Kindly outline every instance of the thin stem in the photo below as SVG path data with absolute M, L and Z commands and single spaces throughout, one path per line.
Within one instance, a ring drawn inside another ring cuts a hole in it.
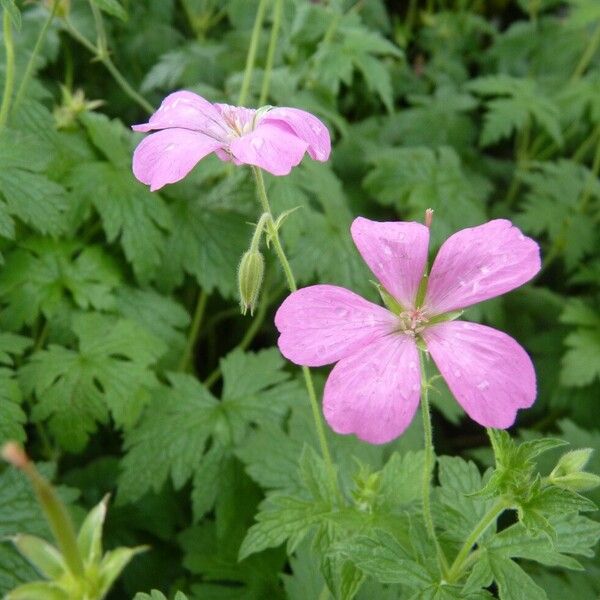
M 583 75 L 600 44 L 600 23 L 594 31 L 584 51 L 584 52 L 571 77 L 569 83 L 572 83 L 576 81 Z
M 252 169 L 255 177 L 259 199 L 263 212 L 268 213 L 271 217 L 267 224 L 269 239 L 273 246 L 284 271 L 289 290 L 293 292 L 297 290 L 297 285 L 291 267 L 281 244 L 277 227 L 275 226 L 261 170 L 253 165 Z M 341 504 L 341 498 L 336 475 L 328 445 L 324 426 L 319 405 L 317 398 L 311 373 L 308 367 L 303 366 L 302 371 L 310 402 L 314 420 L 323 458 L 326 464 L 331 484 Z
M 509 190 L 505 199 L 505 203 L 509 206 L 514 202 L 521 185 L 521 181 L 519 177 L 519 172 L 522 170 L 527 168 L 528 162 L 528 149 L 530 138 L 530 131 L 531 131 L 529 119 L 522 130 L 517 137 L 516 148 L 516 162 L 517 162 Z
M 67 32 L 77 41 L 93 54 L 96 59 L 101 62 L 124 92 L 129 97 L 148 113 L 154 112 L 154 107 L 137 92 L 134 89 L 120 72 L 106 52 L 104 52 L 90 41 L 77 30 L 66 17 L 64 20 Z
M 238 106 L 243 106 L 246 102 L 250 86 L 260 35 L 262 28 L 266 6 L 269 0 L 260 0 L 257 10 L 249 47 L 242 84 L 238 101 Z
M 261 106 L 265 105 L 268 97 L 272 72 L 280 27 L 281 26 L 282 16 L 283 0 L 275 0 L 274 9 L 273 22 L 269 44 L 264 74 L 258 105 Z
M 445 555 L 438 541 L 432 516 L 430 498 L 432 473 L 435 459 L 433 443 L 431 419 L 428 395 L 429 385 L 426 378 L 424 362 L 425 356 L 422 354 L 420 362 L 421 374 L 421 407 L 424 435 L 424 460 L 422 484 L 423 508 L 423 515 L 425 523 L 429 536 L 434 543 L 438 561 L 442 573 L 445 574 L 448 567 Z
M 5 126 L 8 118 L 14 86 L 15 66 L 15 59 L 11 20 L 8 10 L 4 8 L 3 17 L 3 34 L 6 58 L 5 83 L 2 101 L 0 108 L 0 132 Z
M 15 443 L 9 442 L 2 449 L 3 458 L 24 472 L 29 479 L 45 515 L 58 546 L 69 570 L 76 577 L 82 577 L 84 573 L 84 565 L 80 554 L 72 521 L 65 506 L 50 483 L 41 475 L 22 449 Z
M 13 110 L 16 110 L 22 101 L 31 78 L 37 57 L 45 40 L 49 28 L 56 14 L 58 7 L 58 0 L 54 0 L 51 11 L 49 12 L 48 16 L 41 29 L 31 54 L 13 104 Z
M 467 539 L 459 551 L 447 574 L 447 581 L 450 583 L 457 581 L 463 573 L 464 567 L 473 547 L 486 530 L 494 523 L 497 518 L 505 509 L 509 508 L 509 506 L 504 498 L 499 498 L 495 504 L 490 508 L 476 525 Z
M 188 335 L 187 342 L 178 367 L 178 370 L 184 372 L 188 369 L 191 359 L 198 337 L 207 302 L 208 296 L 204 290 L 200 290 L 191 326 Z

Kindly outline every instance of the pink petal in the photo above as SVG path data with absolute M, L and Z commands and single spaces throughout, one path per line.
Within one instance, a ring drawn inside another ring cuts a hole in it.
M 211 152 L 222 146 L 221 142 L 215 140 L 200 133 L 183 129 L 176 128 L 159 131 L 148 136 L 136 147 L 133 157 L 133 171 L 136 178 L 143 183 L 150 185 L 150 189 L 154 191 L 169 183 L 173 183 L 184 178 L 201 159 Z
M 343 359 L 334 367 L 325 385 L 323 404 L 325 417 L 332 429 L 341 434 L 355 433 L 362 440 L 375 444 L 386 443 L 401 435 L 411 422 L 419 402 L 420 384 L 419 358 L 417 347 L 413 338 L 402 334 L 392 334 L 368 344 L 358 352 Z
M 536 376 L 531 360 L 523 348 L 512 338 L 504 333 L 490 327 L 463 321 L 449 321 L 428 327 L 423 333 L 427 348 L 457 401 L 474 421 L 486 427 L 507 428 L 513 424 L 518 409 L 531 407 L 536 397 Z
M 231 141 L 230 150 L 234 157 L 242 163 L 257 166 L 277 176 L 289 174 L 292 168 L 300 163 L 307 149 L 307 143 L 303 141 L 284 127 L 274 123 L 272 124 L 262 124 L 255 130 Z
M 430 274 L 425 304 L 431 313 L 438 314 L 466 307 L 510 291 L 530 280 L 539 270 L 541 265 L 538 244 L 523 234 L 507 220 L 498 219 L 476 227 L 464 229 L 451 236 L 442 246 L 435 260 Z
M 261 122 L 262 123 L 275 122 L 287 124 L 296 135 L 308 144 L 308 153 L 314 159 L 323 162 L 328 159 L 331 151 L 331 143 L 329 131 L 325 125 L 316 117 L 310 113 L 296 108 L 281 107 L 272 109 L 266 113 Z
M 359 217 L 354 220 L 351 229 L 352 237 L 361 255 L 372 271 L 388 292 L 406 308 L 414 307 L 415 298 L 423 275 L 427 258 L 429 238 L 429 229 L 424 225 L 414 222 L 378 222 Z
M 212 104 L 200 96 L 189 91 L 178 91 L 169 95 L 164 99 L 159 108 L 151 117 L 148 123 L 132 126 L 133 130 L 143 132 L 154 130 L 170 128 L 182 128 L 200 131 L 224 141 L 229 131 L 218 109 Z
M 320 366 L 334 362 L 359 350 L 366 344 L 387 334 L 393 330 L 396 319 L 389 311 L 364 299 L 345 288 L 329 285 L 315 285 L 298 290 L 287 297 L 278 310 L 275 317 L 275 324 L 280 333 L 278 344 L 283 355 L 294 363 L 309 366 Z

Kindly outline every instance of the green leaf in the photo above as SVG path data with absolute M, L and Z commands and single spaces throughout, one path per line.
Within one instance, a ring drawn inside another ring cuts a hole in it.
M 390 148 L 376 151 L 368 158 L 374 167 L 364 179 L 365 188 L 381 204 L 393 206 L 407 219 L 422 221 L 426 208 L 432 208 L 435 212 L 435 226 L 432 230 L 436 241 L 444 239 L 463 226 L 479 224 L 487 219 L 482 204 L 488 192 L 479 187 L 467 176 L 455 151 L 449 147 L 440 147 L 437 151 L 424 147 L 412 147 L 410 148 Z
M 16 217 L 43 234 L 56 234 L 62 231 L 65 224 L 64 213 L 67 207 L 67 200 L 64 188 L 48 178 L 44 173 L 50 158 L 43 155 L 48 148 L 33 137 L 17 132 L 10 132 L 11 144 L 0 143 L 0 236 L 14 238 L 14 223 L 12 217 Z M 8 136 L 5 131 L 2 140 L 7 140 Z M 16 151 L 11 150 L 16 147 Z
M 102 535 L 104 523 L 106 517 L 107 505 L 109 497 L 107 496 L 89 512 L 81 526 L 78 533 L 77 542 L 80 554 L 85 564 L 94 564 L 99 563 L 102 556 Z
M 217 449 L 207 457 L 204 453 L 208 439 L 228 449 L 244 440 L 251 423 L 280 423 L 290 404 L 300 401 L 301 387 L 283 370 L 284 362 L 277 350 L 271 349 L 256 353 L 233 352 L 220 361 L 224 382 L 222 399 L 219 403 L 208 390 L 193 377 L 174 373 L 169 375 L 170 386 L 157 389 L 153 402 L 139 425 L 126 436 L 127 454 L 123 460 L 123 471 L 119 484 L 119 500 L 134 501 L 150 490 L 158 491 L 170 475 L 176 488 L 180 487 L 200 469 L 213 474 L 219 460 Z M 201 488 L 193 492 L 198 518 L 202 512 L 210 509 L 214 494 Z M 203 486 L 204 482 L 196 478 L 195 485 Z M 203 466 L 203 460 L 210 460 L 209 464 Z
M 311 447 L 306 446 L 300 460 L 299 472 L 303 487 L 295 496 L 280 491 L 268 495 L 265 501 L 260 505 L 255 524 L 250 528 L 239 550 L 240 561 L 248 556 L 268 548 L 276 547 L 287 541 L 288 553 L 292 553 L 311 529 L 322 521 L 325 516 L 330 513 L 335 502 L 335 492 L 331 487 L 327 468 L 324 462 Z
M 491 570 L 498 586 L 500 600 L 547 600 L 546 593 L 512 560 L 491 554 L 489 558 Z
M 115 16 L 123 21 L 127 21 L 127 13 L 118 0 L 92 0 L 99 9 L 112 16 Z
M 503 74 L 478 78 L 470 82 L 467 87 L 471 91 L 484 96 L 504 96 L 487 101 L 486 106 L 487 110 L 484 121 L 484 125 L 481 137 L 481 145 L 488 146 L 510 136 L 514 131 L 522 130 L 531 118 L 538 123 L 558 145 L 562 145 L 562 136 L 559 119 L 559 110 L 555 103 L 541 90 L 537 86 L 534 80 L 516 78 Z
M 22 556 L 26 558 L 39 573 L 42 576 L 47 579 L 58 579 L 67 572 L 67 567 L 58 549 L 43 539 L 36 536 L 25 534 L 19 534 L 11 539 L 16 548 Z
M 35 392 L 38 401 L 32 413 L 35 420 L 48 420 L 52 432 L 64 447 L 72 449 L 81 449 L 95 430 L 98 422 L 103 423 L 107 421 L 109 411 L 118 426 L 129 429 L 136 421 L 143 406 L 147 402 L 149 390 L 157 385 L 156 377 L 150 368 L 163 353 L 165 348 L 159 340 L 134 323 L 94 314 L 84 314 L 73 317 L 73 329 L 79 341 L 78 351 L 51 344 L 48 350 L 36 352 L 27 364 L 20 369 L 19 376 L 24 389 L 28 393 Z
M 72 241 L 59 241 L 42 238 L 31 238 L 22 242 L 17 250 L 10 253 L 0 274 L 0 297 L 7 305 L 0 320 L 5 326 L 16 327 L 33 323 L 40 313 L 50 319 L 64 306 L 75 306 L 82 309 L 94 308 L 101 310 L 111 309 L 114 305 L 113 291 L 120 280 L 120 274 L 113 261 L 99 246 L 88 246 L 83 249 L 80 243 Z
M 344 556 L 353 562 L 366 574 L 371 576 L 384 583 L 400 583 L 412 589 L 419 589 L 427 587 L 432 582 L 431 577 L 425 568 L 414 561 L 412 557 L 398 542 L 395 538 L 388 533 L 381 531 L 376 531 L 369 535 L 360 536 L 341 542 L 336 546 L 334 551 Z
M 54 582 L 34 582 L 21 585 L 13 589 L 5 596 L 5 600 L 69 600 L 69 595 L 60 585 Z
M 449 536 L 459 542 L 466 538 L 494 503 L 494 499 L 485 500 L 480 497 L 473 495 L 484 485 L 484 481 L 476 465 L 472 461 L 468 462 L 459 457 L 442 456 L 438 458 L 440 487 L 437 491 L 442 513 L 439 522 Z

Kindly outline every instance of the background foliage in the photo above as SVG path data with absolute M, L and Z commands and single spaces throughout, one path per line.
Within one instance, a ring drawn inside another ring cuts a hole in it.
M 523 523 L 502 522 L 503 530 L 482 542 L 482 559 L 463 587 L 436 588 L 426 562 L 409 564 L 400 525 L 409 523 L 423 543 L 411 556 L 431 554 L 410 509 L 420 500 L 421 435 L 417 423 L 399 440 L 382 448 L 330 435 L 340 476 L 355 509 L 332 515 L 331 490 L 327 489 L 299 374 L 278 355 L 272 315 L 286 291 L 278 265 L 269 261 L 261 302 L 253 318 L 238 315 L 235 272 L 258 215 L 250 173 L 207 158 L 184 181 L 153 194 L 132 177 L 131 151 L 140 138 L 128 129 L 173 89 L 191 89 L 214 101 L 238 102 L 258 3 L 254 0 L 60 0 L 48 26 L 50 1 L 29 3 L 13 14 L 16 71 L 12 113 L 0 136 L 0 441 L 22 440 L 35 460 L 45 463 L 79 519 L 109 491 L 114 494 L 106 526 L 106 546 L 150 544 L 151 550 L 132 561 L 111 598 L 131 597 L 140 590 L 184 591 L 190 598 L 327 598 L 326 579 L 336 597 L 372 598 L 561 598 L 596 599 L 600 591 L 600 563 L 591 557 L 600 526 L 588 517 L 542 508 L 552 536 L 527 537 Z M 330 164 L 304 163 L 288 177 L 266 180 L 275 213 L 294 208 L 281 232 L 300 284 L 335 282 L 376 298 L 368 273 L 349 239 L 349 223 L 358 214 L 381 220 L 421 220 L 425 208 L 435 208 L 434 246 L 458 229 L 498 216 L 510 218 L 542 245 L 543 270 L 531 285 L 468 311 L 469 319 L 491 324 L 514 335 L 534 357 L 540 392 L 534 408 L 521 414 L 513 435 L 523 441 L 550 434 L 578 447 L 600 448 L 600 239 L 600 9 L 596 0 L 448 0 L 417 2 L 284 0 L 269 87 L 263 87 L 270 35 L 278 4 L 268 4 L 246 103 L 252 107 L 267 92 L 267 103 L 308 109 L 327 122 L 335 143 Z M 461 540 L 486 510 L 486 497 L 468 496 L 486 484 L 491 457 L 483 431 L 467 420 L 442 385 L 433 396 L 435 442 L 440 458 L 434 508 L 449 547 Z M 0 472 L 0 534 L 45 533 L 39 512 L 21 477 L 6 469 Z M 8 544 L 0 544 L 0 594 L 34 574 Z M 559 454 L 555 449 L 535 459 L 547 475 Z M 363 536 L 356 528 L 367 514 L 376 530 Z M 42 27 L 48 32 L 33 62 L 29 60 Z M 0 49 L 0 80 L 6 80 L 6 55 Z M 598 471 L 600 455 L 594 455 L 589 469 Z M 260 525 L 252 526 L 260 504 Z

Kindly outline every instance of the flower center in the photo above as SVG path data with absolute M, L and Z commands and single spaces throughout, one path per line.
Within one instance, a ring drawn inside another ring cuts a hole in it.
M 413 309 L 401 312 L 398 316 L 398 331 L 413 338 L 422 332 L 429 321 L 428 317 L 423 309 Z

